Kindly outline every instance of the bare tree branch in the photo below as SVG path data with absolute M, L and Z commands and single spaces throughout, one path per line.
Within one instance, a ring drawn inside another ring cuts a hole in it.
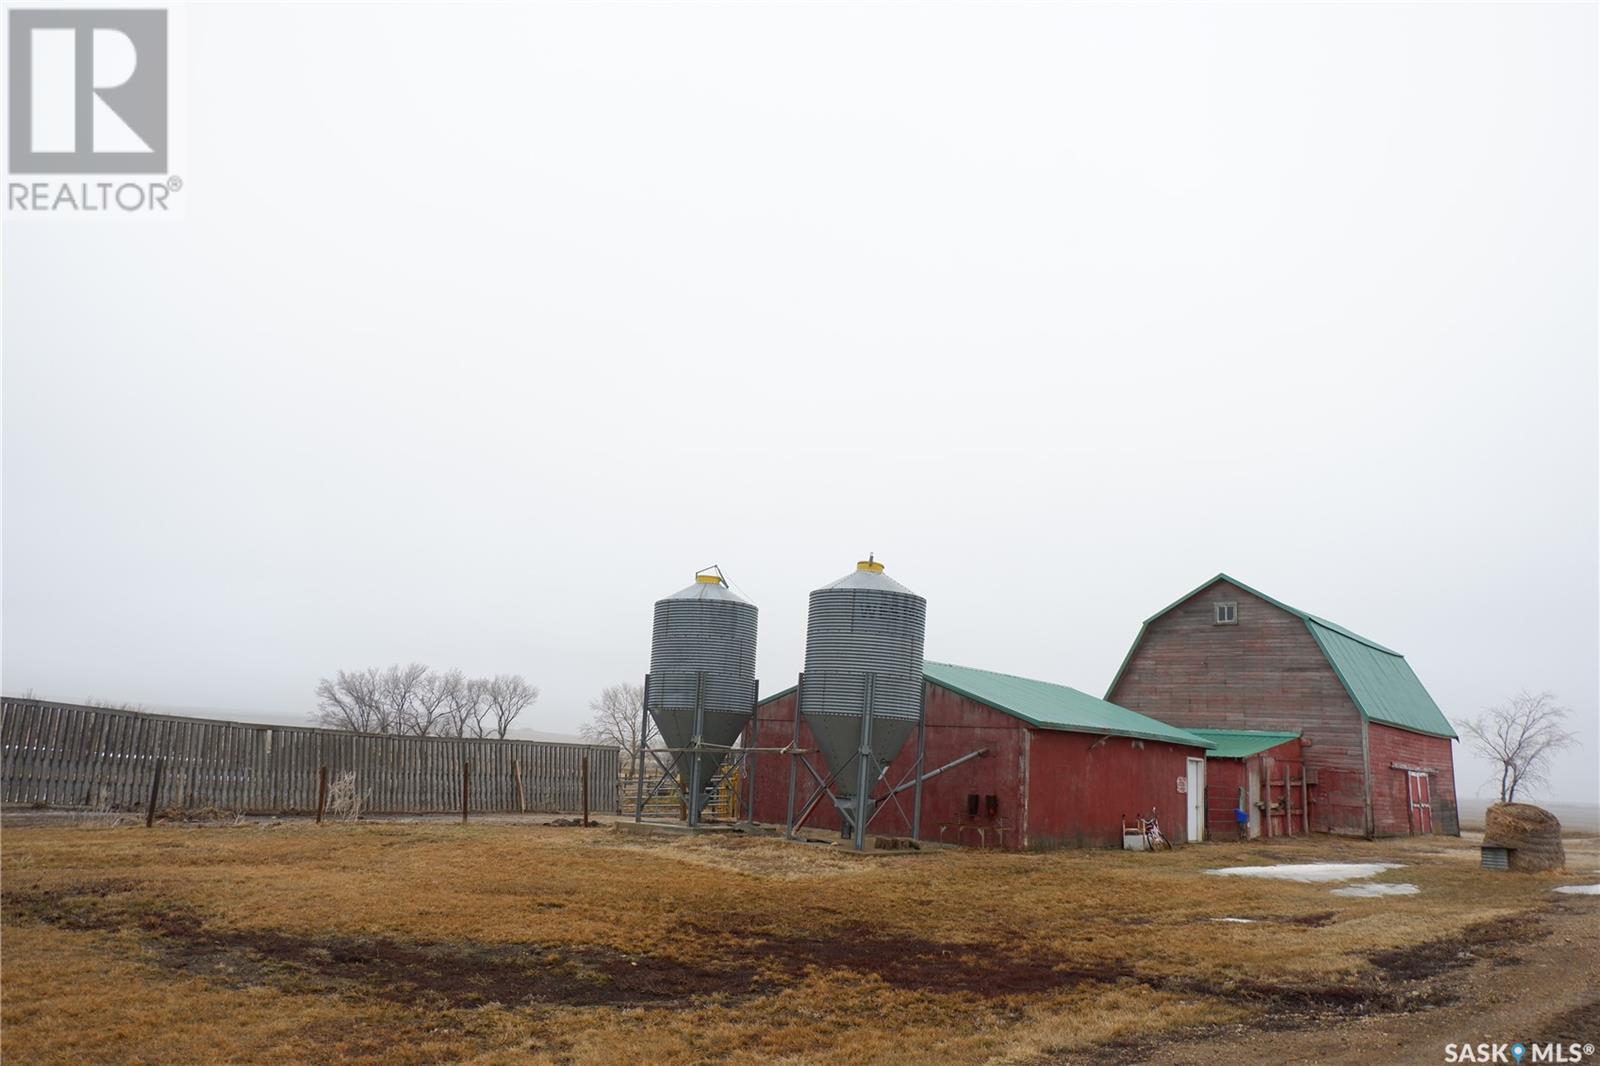
M 503 740 L 511 725 L 526 707 L 532 704 L 540 694 L 538 688 L 529 684 L 521 675 L 498 675 L 488 683 L 485 690 L 488 704 L 493 710 L 496 735 Z
M 580 728 L 581 735 L 592 743 L 615 745 L 622 749 L 621 765 L 626 768 L 633 767 L 641 741 L 643 690 L 641 686 L 623 683 L 605 687 L 598 698 L 590 702 L 591 719 Z
M 448 735 L 479 738 L 494 735 L 503 739 L 516 718 L 539 697 L 539 690 L 520 675 L 499 675 L 492 679 L 467 679 L 458 668 L 436 673 L 420 663 L 354 672 L 340 671 L 333 679 L 323 678 L 317 684 L 318 707 L 313 717 L 320 725 L 348 731 L 413 735 Z
M 313 717 L 318 723 L 330 728 L 361 732 L 380 732 L 381 711 L 379 695 L 380 673 L 375 669 L 353 672 L 339 671 L 334 679 L 320 678 L 316 690 L 319 705 Z
M 1561 728 L 1571 710 L 1557 705 L 1553 694 L 1546 692 L 1535 695 L 1524 691 L 1500 705 L 1487 709 L 1476 718 L 1456 722 L 1465 738 L 1480 755 L 1499 766 L 1500 801 L 1514 802 L 1519 791 L 1547 784 L 1551 758 L 1555 753 L 1577 743 L 1576 734 Z
M 379 731 L 385 733 L 416 733 L 416 708 L 413 701 L 429 674 L 428 668 L 420 663 L 412 663 L 406 666 L 393 665 L 382 672 L 379 687 L 380 706 L 382 713 Z
M 486 692 L 487 682 L 481 679 L 463 679 L 458 671 L 453 671 L 458 681 L 450 689 L 446 697 L 446 711 L 443 732 L 458 737 L 481 737 L 485 735 L 483 724 L 488 709 Z
M 421 736 L 450 732 L 450 711 L 454 694 L 467 682 L 458 668 L 443 672 L 429 672 L 421 679 L 412 696 L 408 733 Z

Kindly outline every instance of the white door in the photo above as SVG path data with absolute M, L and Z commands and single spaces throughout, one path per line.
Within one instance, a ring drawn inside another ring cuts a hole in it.
M 1186 839 L 1191 842 L 1197 842 L 1203 839 L 1205 822 L 1205 759 L 1189 758 L 1187 762 L 1187 787 L 1188 811 Z

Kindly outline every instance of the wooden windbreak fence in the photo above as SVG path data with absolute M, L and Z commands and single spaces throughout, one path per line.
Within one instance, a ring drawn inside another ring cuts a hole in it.
M 5 697 L 0 707 L 0 802 L 120 810 L 143 809 L 161 764 L 157 807 L 214 808 L 245 813 L 316 812 L 320 769 L 326 767 L 330 782 L 353 770 L 364 810 L 374 813 L 461 812 L 464 763 L 471 766 L 470 810 L 484 812 L 576 812 L 583 806 L 582 767 L 587 756 L 590 807 L 604 811 L 619 810 L 619 750 L 613 747 L 533 741 L 359 734 L 318 728 L 237 723 Z

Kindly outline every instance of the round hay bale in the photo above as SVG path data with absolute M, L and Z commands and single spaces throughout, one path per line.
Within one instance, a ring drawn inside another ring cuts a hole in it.
M 1509 869 L 1526 872 L 1564 869 L 1565 859 L 1559 820 L 1551 813 L 1534 805 L 1517 803 L 1497 803 L 1489 806 L 1486 813 L 1484 845 L 1509 849 Z

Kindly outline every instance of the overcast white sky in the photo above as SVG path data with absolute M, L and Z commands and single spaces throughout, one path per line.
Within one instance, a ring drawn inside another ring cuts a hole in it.
M 1403 651 L 1448 715 L 1463 717 L 1524 687 L 1554 690 L 1575 713 L 1585 746 L 1561 761 L 1554 798 L 1596 800 L 1597 730 L 1597 30 L 1594 4 L 836 5 L 196 6 L 187 14 L 188 212 L 184 222 L 7 223 L 4 232 L 4 691 L 303 717 L 319 675 L 398 660 L 525 675 L 544 689 L 527 727 L 573 732 L 600 687 L 645 673 L 651 604 L 715 561 L 761 609 L 760 674 L 768 691 L 789 685 L 801 662 L 806 594 L 872 550 L 929 602 L 929 656 L 1104 691 L 1143 618 L 1219 570 Z M 1464 795 L 1489 774 L 1457 751 Z

